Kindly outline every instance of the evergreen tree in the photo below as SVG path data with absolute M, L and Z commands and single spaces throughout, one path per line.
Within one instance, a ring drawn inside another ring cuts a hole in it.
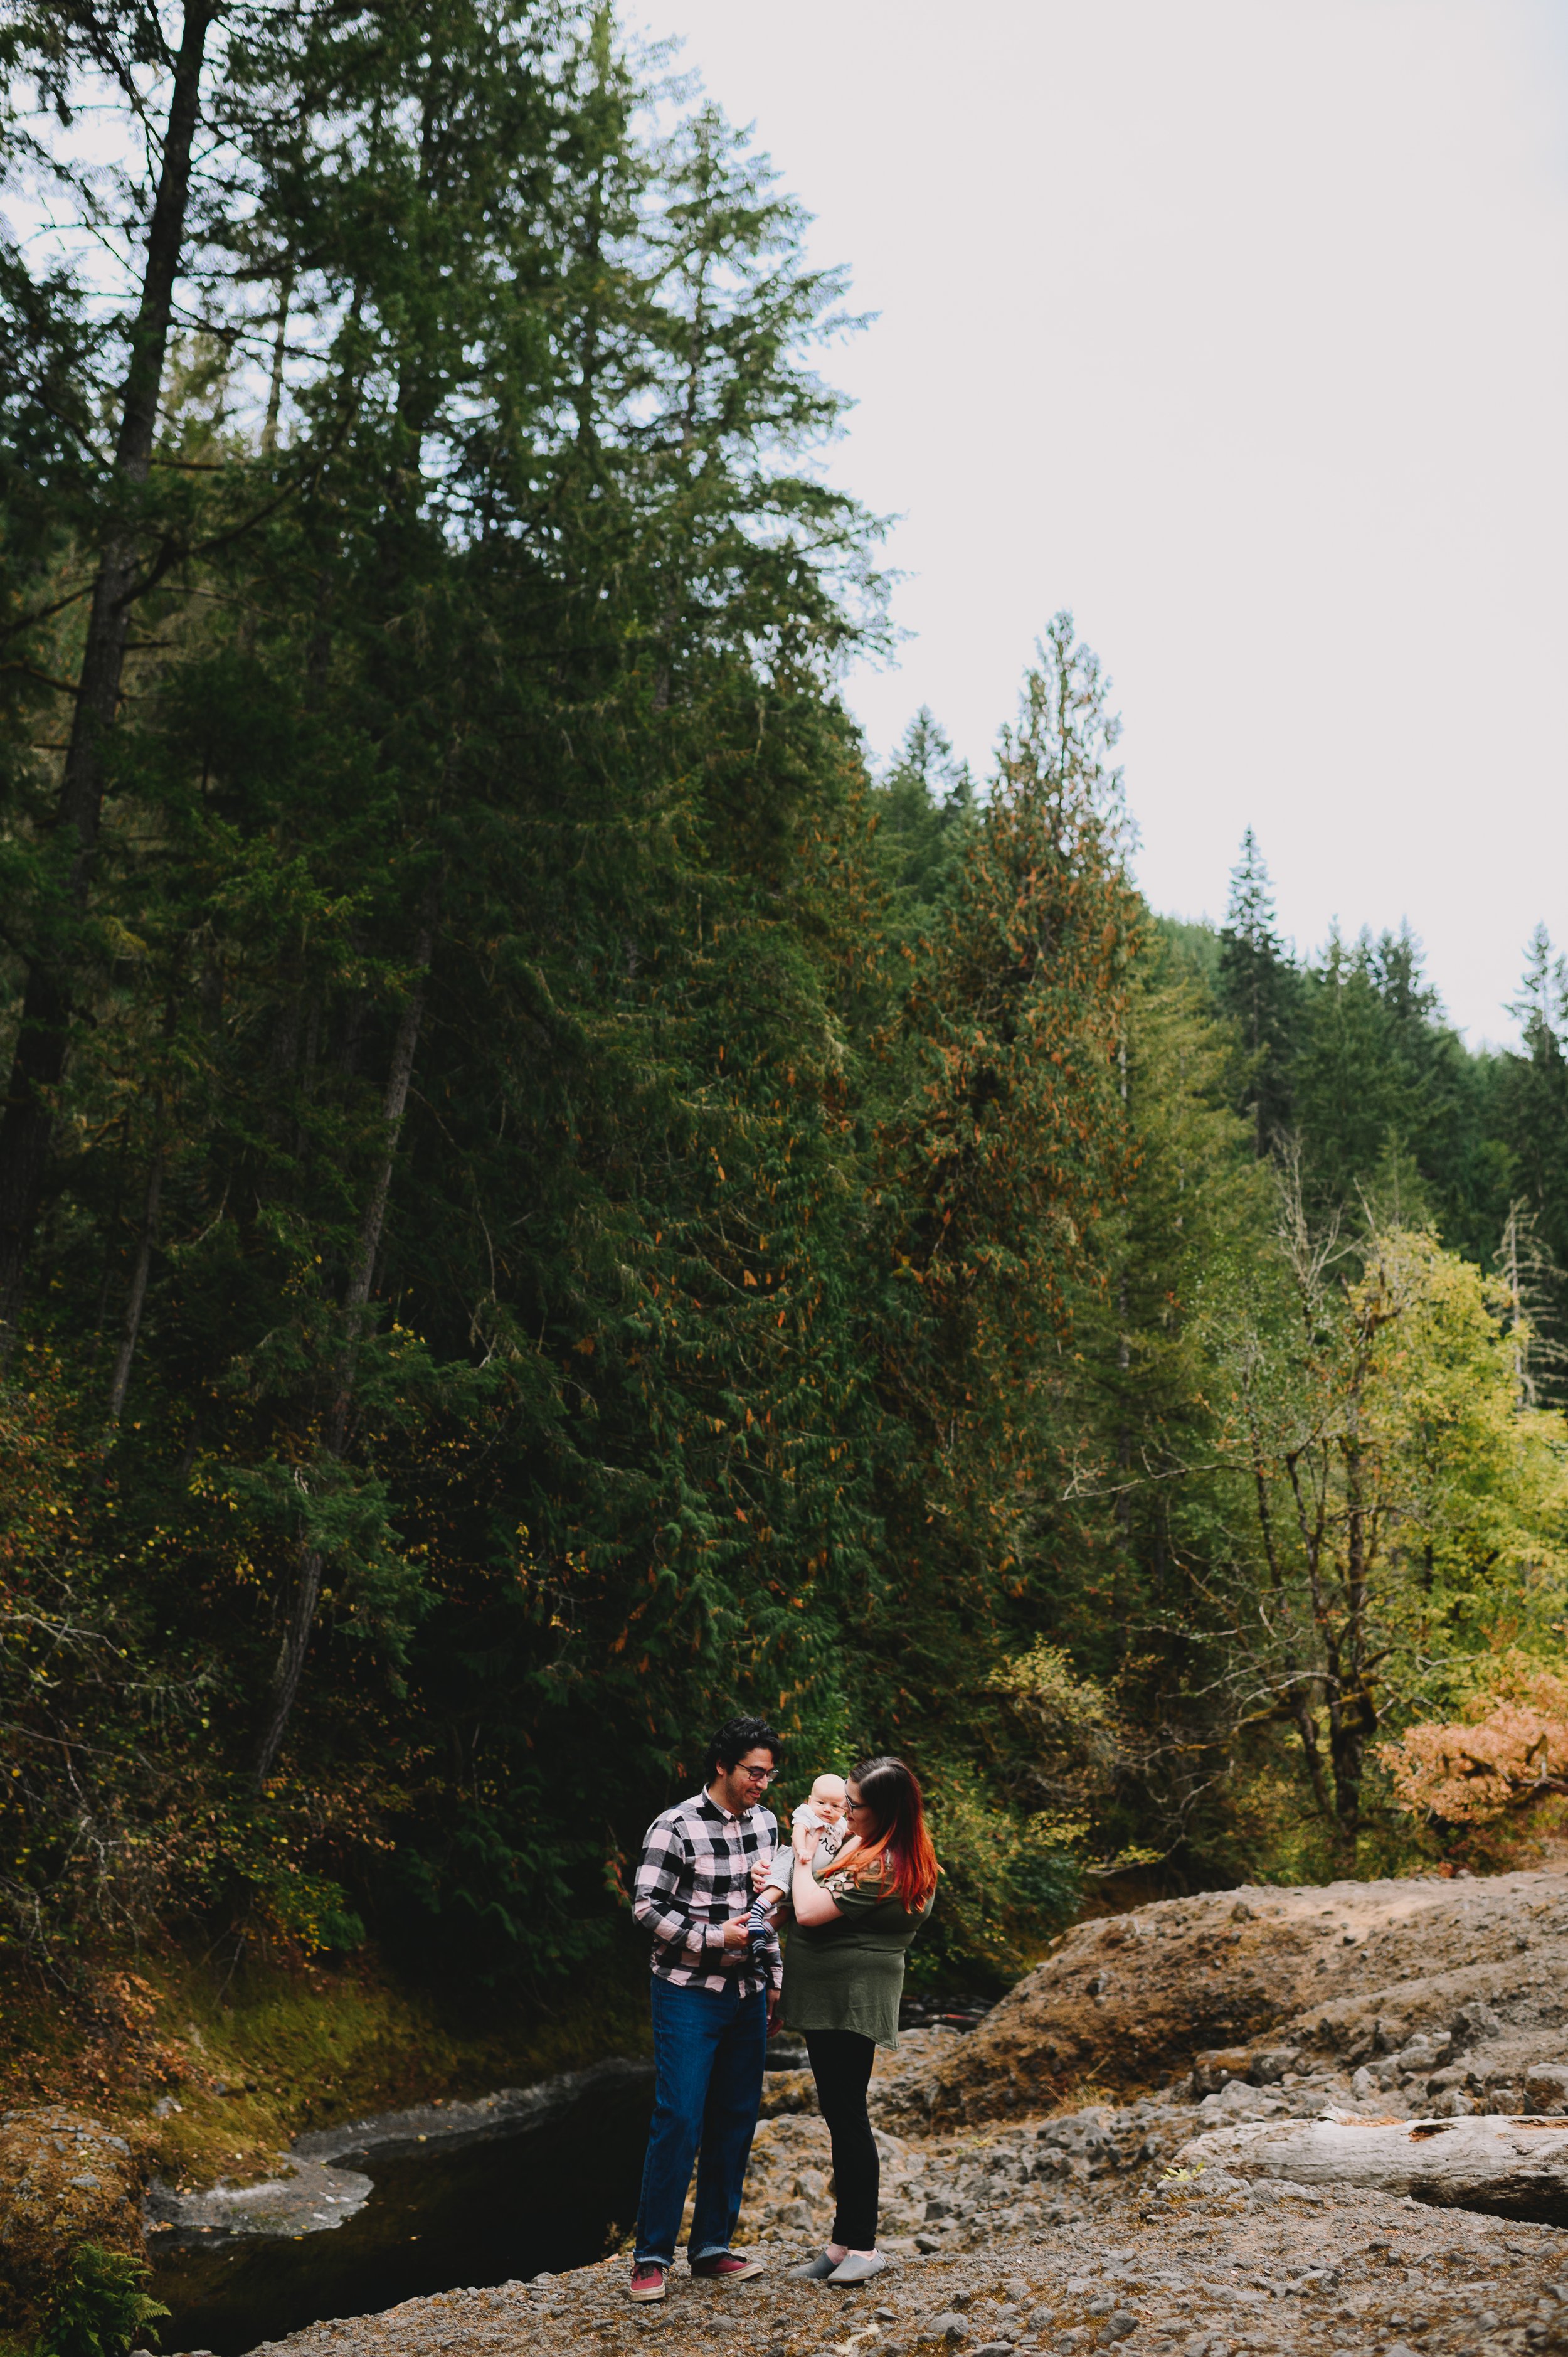
M 1382 992 L 1370 936 L 1348 943 L 1336 927 L 1321 959 L 1310 965 L 1305 980 L 1299 1053 L 1293 1074 L 1305 1179 L 1314 1209 L 1326 1215 L 1354 1213 L 1361 1193 L 1385 1168 L 1405 1190 L 1396 1216 L 1417 1223 L 1427 1215 L 1428 1204 L 1410 1200 L 1410 1189 L 1418 1183 L 1408 1148 L 1424 1113 L 1419 1078 L 1409 1071 L 1394 1052 L 1392 1016 Z
M 1290 1126 L 1294 1113 L 1290 1081 L 1301 989 L 1296 967 L 1277 930 L 1273 888 L 1255 834 L 1249 826 L 1244 834 L 1238 863 L 1232 873 L 1226 920 L 1220 932 L 1218 989 L 1220 1005 L 1239 1027 L 1247 1060 L 1242 1102 L 1252 1125 L 1255 1156 L 1261 1160 L 1270 1152 L 1274 1136 Z
M 1015 1845 L 995 1801 L 1009 1796 L 1026 1821 L 1038 1808 L 1008 1737 L 1009 1707 L 990 1678 L 1004 1655 L 1051 1624 L 1062 1576 L 1058 1531 L 1042 1523 L 1042 1501 L 1056 1491 L 1062 1452 L 1060 1375 L 1075 1295 L 1092 1267 L 1099 1230 L 1126 1179 L 1129 1143 L 1122 1112 L 1121 1052 L 1140 909 L 1124 871 L 1128 835 L 1107 680 L 1065 612 L 1054 618 L 1026 683 L 1017 724 L 1002 734 L 994 776 L 967 835 L 955 894 L 915 959 L 908 993 L 877 1039 L 873 1104 L 880 1101 L 870 1176 L 865 1341 L 875 1372 L 875 1480 L 882 1558 L 896 1583 L 859 1639 L 870 1684 L 892 1695 L 899 1739 L 930 1765 L 938 1791 L 992 1792 L 991 1805 L 960 1811 L 950 1857 L 961 1924 L 1020 1910 L 1022 1893 L 1053 1889 L 1048 1842 Z M 951 1706 L 956 1670 L 965 1704 Z
M 1294 1074 L 1303 1174 L 1314 1207 L 1355 1220 L 1366 1202 L 1375 1202 L 1379 1217 L 1396 1223 L 1435 1222 L 1449 1239 L 1482 1261 L 1489 1254 L 1507 1212 L 1509 1172 L 1497 1143 L 1496 1072 L 1488 1059 L 1471 1056 L 1444 1018 L 1437 995 L 1423 975 L 1419 944 L 1406 929 L 1347 943 L 1336 931 L 1323 957 L 1306 970 Z
M 1234 1053 L 1229 1030 L 1179 947 L 1151 944 L 1138 962 L 1129 999 L 1123 1085 L 1132 1150 L 1125 1200 L 1109 1212 L 1095 1239 L 1098 1282 L 1074 1296 L 1074 1369 L 1052 1539 L 1062 1569 L 1049 1631 L 1114 1698 L 1121 1728 L 1113 1781 L 1098 1816 L 1101 1845 L 1154 1851 L 1181 1878 L 1246 1870 L 1248 1856 L 1228 1777 L 1236 1735 L 1225 1689 L 1229 1658 L 1212 1608 L 1212 1582 L 1229 1544 L 1209 1475 L 1223 1424 L 1212 1359 L 1218 1334 L 1240 1301 L 1266 1315 L 1274 1271 L 1273 1171 L 1255 1158 L 1254 1130 L 1232 1107 Z
M 177 401 L 159 455 L 215 483 L 272 475 L 271 514 L 162 585 L 159 655 L 120 735 L 121 855 L 93 872 L 93 920 L 125 944 L 69 1085 L 81 1133 L 47 1241 L 52 1291 L 24 1346 L 35 1371 L 59 1331 L 86 1409 L 115 1426 L 85 1540 L 106 1512 L 152 1567 L 129 1596 L 103 1566 L 98 1607 L 206 1699 L 201 1727 L 173 1714 L 156 1742 L 206 1794 L 248 1760 L 260 1797 L 223 1814 L 228 1870 L 256 1888 L 304 1793 L 359 1790 L 369 1828 L 393 1792 L 413 1819 L 395 1879 L 484 1927 L 483 1955 L 565 1961 L 573 1876 L 598 1883 L 647 1800 L 629 1756 L 554 1760 L 581 1802 L 571 1828 L 536 1781 L 576 1677 L 620 1683 L 653 1787 L 750 1658 L 775 1709 L 843 1684 L 807 1593 L 865 1578 L 869 1521 L 837 1461 L 845 1338 L 820 1310 L 841 1184 L 843 1057 L 822 987 L 832 849 L 857 779 L 853 741 L 824 683 L 838 649 L 878 627 L 867 518 L 799 463 L 839 411 L 804 354 L 834 317 L 838 284 L 802 262 L 802 218 L 712 110 L 654 146 L 605 17 L 489 0 L 258 17 L 225 49 L 223 98 L 245 122 L 249 204 L 226 229 L 237 266 L 287 290 L 287 334 L 248 437 Z M 98 1796 L 108 1818 L 138 1798 L 125 1777 Z
M 1219 966 L 1222 947 L 1219 933 L 1208 920 L 1191 920 L 1151 914 L 1151 925 L 1175 953 L 1208 999 L 1218 1003 Z
M 917 932 L 929 926 L 955 885 L 975 806 L 973 782 L 966 764 L 955 760 L 950 742 L 928 708 L 923 705 L 909 724 L 897 755 L 870 795 L 868 808 L 875 831 L 876 865 L 909 929 Z
M 1522 1029 L 1522 1049 L 1498 1059 L 1496 1130 L 1517 1196 L 1509 1204 L 1496 1259 L 1520 1314 L 1533 1329 L 1523 1385 L 1549 1401 L 1563 1399 L 1568 1336 L 1568 961 L 1555 954 L 1545 927 L 1536 927 L 1529 945 L 1520 996 L 1509 1008 Z
M 220 221 L 244 209 L 250 128 L 227 64 L 223 0 L 65 2 L 16 11 L 3 52 L 8 96 L 0 122 L 5 170 L 24 168 L 48 189 L 57 246 L 75 234 L 109 263 L 109 316 L 91 333 L 70 262 L 34 280 L 17 251 L 5 255 L 4 282 L 12 333 L 25 328 L 21 443 L 12 445 L 5 471 L 12 509 L 30 507 L 16 461 L 68 432 L 74 447 L 53 478 L 50 578 L 38 578 L 23 530 L 6 625 L 16 671 L 55 690 L 58 762 L 18 777 L 17 828 L 31 834 L 9 944 L 20 993 L 0 1127 L 0 1350 L 7 1350 L 48 1178 L 58 1093 L 84 998 L 102 981 L 105 945 L 92 921 L 93 872 L 104 857 L 103 813 L 114 781 L 123 683 L 136 671 L 133 631 L 160 584 L 209 542 L 242 536 L 257 514 L 243 480 L 227 485 L 229 511 L 217 515 L 196 470 L 155 456 L 174 317 L 215 323 L 230 292 L 220 261 Z M 119 93 L 121 148 L 109 173 L 96 139 L 70 140 L 82 91 Z M 16 102 L 27 81 L 58 125 L 52 140 Z
M 1519 998 L 1509 1008 L 1521 1028 L 1524 1051 L 1506 1057 L 1501 1121 L 1519 1187 L 1528 1200 L 1541 1240 L 1559 1265 L 1568 1263 L 1568 960 L 1555 954 L 1547 929 L 1539 925 L 1530 938 Z

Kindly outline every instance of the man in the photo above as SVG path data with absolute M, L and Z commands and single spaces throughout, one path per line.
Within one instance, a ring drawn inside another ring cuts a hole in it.
M 717 1730 L 707 1750 L 704 1790 L 660 1814 L 648 1831 L 635 1884 L 633 1912 L 653 1935 L 651 2002 L 656 2066 L 655 2101 L 642 2184 L 629 2291 L 633 2301 L 662 2300 L 695 2155 L 702 2148 L 687 2259 L 694 2276 L 737 2283 L 761 2273 L 763 2262 L 730 2251 L 760 2098 L 767 2044 L 783 1980 L 781 1953 L 775 1932 L 755 1951 L 747 1932 L 754 1864 L 778 1846 L 777 1819 L 760 1804 L 782 1748 L 778 1734 L 759 1717 L 736 1717 Z

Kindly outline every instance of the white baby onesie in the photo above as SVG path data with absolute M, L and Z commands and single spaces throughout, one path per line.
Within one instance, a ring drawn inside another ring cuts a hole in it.
M 822 1838 L 816 1852 L 814 1863 L 821 1864 L 833 1857 L 843 1846 L 845 1839 L 845 1824 L 843 1817 L 835 1823 L 825 1819 L 809 1799 L 793 1811 L 792 1828 L 822 1829 Z M 786 1846 L 777 1853 L 762 1888 L 782 1893 L 789 1889 L 794 1863 L 792 1851 Z

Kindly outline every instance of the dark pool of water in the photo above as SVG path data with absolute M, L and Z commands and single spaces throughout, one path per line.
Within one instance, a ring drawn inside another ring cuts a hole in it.
M 338 2228 L 294 2238 L 239 2237 L 158 2251 L 151 2290 L 174 2311 L 162 2330 L 162 2347 L 170 2353 L 202 2349 L 234 2357 L 317 2319 L 374 2313 L 406 2298 L 464 2286 L 482 2287 L 590 2263 L 604 2253 L 612 2229 L 628 2227 L 635 2215 L 651 2099 L 650 2077 L 587 2091 L 583 2100 L 525 2131 L 444 2151 L 342 2156 L 343 2165 L 370 2174 L 375 2189 L 362 2210 Z

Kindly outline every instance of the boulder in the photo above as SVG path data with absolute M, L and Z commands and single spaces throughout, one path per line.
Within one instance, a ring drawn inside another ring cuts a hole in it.
M 1177 2153 L 1178 2165 L 1196 2171 L 1213 2169 L 1244 2179 L 1275 2179 L 1304 2185 L 1337 2184 L 1411 2198 L 1434 2206 L 1478 2211 L 1561 2227 L 1568 2224 L 1568 2121 L 1534 2117 L 1451 2117 L 1397 2123 L 1341 2117 L 1228 2126 L 1195 2137 Z
M 768 2072 L 765 2076 L 759 2107 L 759 2116 L 765 2119 L 793 2113 L 815 2112 L 818 2108 L 814 2081 L 809 2070 L 779 2070 Z
M 168 2247 L 201 2241 L 209 2249 L 218 2238 L 296 2235 L 339 2227 L 360 2210 L 372 2193 L 372 2179 L 367 2174 L 328 2166 L 318 2160 L 300 2159 L 290 2162 L 286 2175 L 244 2185 L 221 2182 L 199 2191 L 184 2193 L 156 2177 L 149 2186 L 146 2212 L 153 2232 L 168 2235 Z
M 883 2099 L 888 2113 L 938 2125 L 1053 2107 L 1090 2078 L 1101 2089 L 1130 2092 L 1195 2072 L 1194 2093 L 1219 2093 L 1234 2079 L 1262 2087 L 1328 2061 L 1421 2086 L 1439 2070 L 1458 2068 L 1465 2079 L 1484 2047 L 1496 2065 L 1495 2108 L 1527 2109 L 1521 2075 L 1530 2066 L 1568 2062 L 1568 1883 L 1557 1873 L 1528 1872 L 1476 1880 L 1429 1877 L 1296 1889 L 1252 1888 L 1164 1901 L 1078 1926 L 966 2036 L 949 2039 Z
M 0 2115 L 0 2327 L 20 2330 L 35 2321 L 41 2303 L 62 2276 L 70 2254 L 84 2242 L 145 2257 L 141 2201 L 145 2169 L 142 2157 L 126 2140 L 89 2117 L 59 2107 L 43 2106 Z

